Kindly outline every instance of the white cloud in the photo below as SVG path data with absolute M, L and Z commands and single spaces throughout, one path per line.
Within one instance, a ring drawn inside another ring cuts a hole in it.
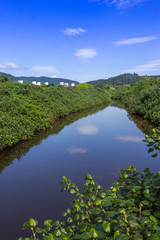
M 141 143 L 143 139 L 143 138 L 135 136 L 116 136 L 115 139 L 117 140 L 129 142 L 134 142 Z
M 82 28 L 78 27 L 80 28 L 64 28 L 66 29 L 61 31 L 61 32 L 66 35 L 69 36 L 75 36 L 80 34 L 81 33 L 85 33 L 86 31 Z
M 93 1 L 100 2 L 104 2 L 108 4 L 109 5 L 114 5 L 118 8 L 122 8 L 131 7 L 144 2 L 148 1 L 150 0 L 89 0 L 89 2 L 95 2 Z
M 142 43 L 152 41 L 158 39 L 158 37 L 154 36 L 146 36 L 148 37 L 136 38 L 126 39 L 114 42 L 114 43 L 116 46 L 125 45 L 129 45 Z
M 11 69 L 16 69 L 21 68 L 16 64 L 11 62 L 8 62 L 4 63 L 0 63 L 0 70 Z
M 86 153 L 87 151 L 87 149 L 79 147 L 72 147 L 66 150 L 71 154 L 76 153 Z
M 77 49 L 75 53 L 75 57 L 76 56 L 82 59 L 90 59 L 98 55 L 98 51 L 95 49 L 86 48 L 82 49 Z
M 147 72 L 152 71 L 156 71 L 160 70 L 160 60 L 154 60 L 156 61 L 151 61 L 148 63 L 147 64 L 134 66 L 133 68 L 125 70 L 125 72 L 137 73 L 144 72 L 144 73 Z
M 86 125 L 83 125 L 78 127 L 77 129 L 80 134 L 85 135 L 92 135 L 97 134 L 99 130 L 96 126 L 92 125 L 88 125 L 90 124 Z
M 32 67 L 30 70 L 34 72 L 38 73 L 39 76 L 45 75 L 46 76 L 53 76 L 53 75 L 58 73 L 58 71 L 54 68 L 51 66 L 34 66 L 36 67 Z

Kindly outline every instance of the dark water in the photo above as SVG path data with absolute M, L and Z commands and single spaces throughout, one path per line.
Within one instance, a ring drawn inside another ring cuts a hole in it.
M 5 240 L 14 240 L 21 236 L 27 235 L 22 230 L 22 224 L 31 217 L 39 219 L 41 223 L 44 219 L 61 219 L 61 212 L 68 207 L 70 200 L 69 194 L 60 192 L 62 186 L 58 183 L 63 175 L 73 180 L 76 184 L 81 185 L 86 173 L 90 173 L 95 178 L 97 183 L 101 184 L 104 187 L 108 187 L 112 182 L 118 178 L 120 169 L 133 165 L 141 171 L 148 167 L 155 172 L 160 171 L 160 158 L 153 159 L 147 152 L 146 144 L 141 141 L 144 137 L 146 132 L 148 134 L 153 127 L 148 121 L 136 116 L 128 116 L 125 110 L 112 105 L 103 109 L 97 108 L 73 115 L 61 120 L 55 124 L 54 128 L 39 133 L 31 140 L 17 145 L 0 153 L 0 239 Z

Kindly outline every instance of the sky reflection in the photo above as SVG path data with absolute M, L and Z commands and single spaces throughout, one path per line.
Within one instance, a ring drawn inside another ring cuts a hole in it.
M 115 139 L 118 140 L 128 142 L 133 142 L 142 143 L 143 138 L 135 136 L 116 136 Z
M 94 126 L 96 125 L 88 124 L 84 124 L 86 125 L 82 125 L 77 128 L 79 134 L 86 135 L 93 135 L 98 133 L 99 131 L 98 127 Z
M 70 147 L 72 148 L 68 148 L 67 151 L 70 153 L 68 154 L 81 153 L 86 153 L 88 150 L 84 148 L 78 147 Z

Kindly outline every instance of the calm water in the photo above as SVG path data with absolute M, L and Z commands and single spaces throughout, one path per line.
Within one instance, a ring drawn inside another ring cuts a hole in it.
M 22 229 L 22 224 L 31 217 L 39 219 L 41 223 L 44 219 L 61 219 L 61 212 L 68 207 L 70 200 L 69 194 L 60 192 L 61 186 L 59 183 L 63 175 L 73 180 L 76 184 L 81 185 L 86 173 L 90 173 L 95 178 L 97 183 L 101 184 L 104 187 L 108 187 L 112 182 L 118 178 L 119 170 L 133 164 L 137 169 L 141 171 L 148 167 L 155 172 L 160 171 L 160 158 L 153 159 L 148 155 L 146 145 L 142 141 L 146 133 L 148 133 L 153 126 L 146 121 L 139 117 L 133 116 L 128 116 L 126 111 L 115 106 L 110 106 L 103 109 L 98 108 L 70 116 L 56 123 L 54 128 L 39 133 L 31 140 L 4 151 L 0 153 L 0 197 L 0 239 L 5 240 L 13 240 L 25 235 Z M 87 115 L 88 113 L 93 115 Z

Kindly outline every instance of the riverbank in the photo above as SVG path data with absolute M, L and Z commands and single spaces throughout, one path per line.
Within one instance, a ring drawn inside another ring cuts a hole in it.
M 159 103 L 160 95 L 160 79 L 151 79 L 147 76 L 145 79 L 131 85 L 124 85 L 124 86 L 111 91 L 112 99 L 120 100 L 122 104 L 126 107 L 129 112 L 129 113 L 134 114 L 140 115 L 149 120 L 157 126 L 159 127 L 160 125 L 160 106 L 159 108 L 160 101 Z
M 93 89 L 78 89 L 71 87 L 66 88 L 62 86 L 36 86 L 26 83 L 27 84 L 22 84 L 11 82 L 4 83 L 0 83 L 0 150 L 2 150 L 9 146 L 9 147 L 14 145 L 22 140 L 25 140 L 31 137 L 38 131 L 45 128 L 52 127 L 55 121 L 68 115 L 72 113 L 78 112 L 83 110 L 89 108 L 110 102 L 110 95 L 107 90 L 99 89 L 91 88 Z

